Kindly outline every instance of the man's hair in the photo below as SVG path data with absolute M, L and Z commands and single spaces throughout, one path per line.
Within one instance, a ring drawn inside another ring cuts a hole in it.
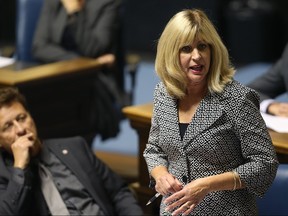
M 22 95 L 16 87 L 0 87 L 0 108 L 7 106 L 14 102 L 18 102 L 22 104 L 25 109 L 28 110 L 28 109 L 25 97 Z

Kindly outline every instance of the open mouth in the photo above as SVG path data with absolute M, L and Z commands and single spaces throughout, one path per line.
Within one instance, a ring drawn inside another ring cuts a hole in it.
M 188 68 L 190 69 L 194 72 L 201 72 L 204 66 L 202 65 L 195 65 Z

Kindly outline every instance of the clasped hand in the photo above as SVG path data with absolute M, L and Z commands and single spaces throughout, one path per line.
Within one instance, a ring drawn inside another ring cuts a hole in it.
M 28 134 L 18 137 L 15 141 L 11 146 L 11 148 L 14 158 L 14 167 L 17 167 L 22 169 L 26 168 L 30 161 L 30 150 L 34 144 L 35 142 L 35 140 L 33 140 L 33 135 L 32 133 L 28 133 Z
M 156 185 L 155 187 L 157 191 L 164 195 L 172 194 L 163 201 L 167 206 L 165 211 L 172 213 L 172 215 L 187 215 L 192 212 L 196 205 L 200 203 L 209 192 L 208 187 L 205 183 L 205 179 L 197 179 L 189 183 L 184 186 L 180 181 L 170 174 L 161 177 L 156 181 Z
M 80 11 L 80 9 L 81 11 L 84 5 L 84 1 L 86 0 L 61 0 L 62 3 L 66 10 L 68 14 L 72 14 Z

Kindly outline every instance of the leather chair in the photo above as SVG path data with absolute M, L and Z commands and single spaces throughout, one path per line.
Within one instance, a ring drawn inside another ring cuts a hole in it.
M 263 198 L 259 198 L 258 197 L 257 202 L 259 213 L 259 215 L 288 215 L 288 164 L 280 164 L 277 171 L 276 177 L 272 185 L 267 192 Z M 265 178 L 265 176 L 262 177 Z
M 43 3 L 43 0 L 17 0 L 16 3 L 16 47 L 14 56 L 16 60 L 16 61 L 31 62 L 35 62 L 31 52 L 31 47 L 36 25 L 40 14 Z

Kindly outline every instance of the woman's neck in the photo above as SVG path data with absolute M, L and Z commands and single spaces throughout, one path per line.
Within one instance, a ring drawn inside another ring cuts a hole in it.
M 188 100 L 189 102 L 193 104 L 194 103 L 199 103 L 206 95 L 208 91 L 208 88 L 206 83 L 202 83 L 204 84 L 192 85 L 188 86 L 187 91 L 187 93 L 185 97 L 184 98 L 185 101 L 186 99 L 189 104 Z
M 179 111 L 178 109 L 179 115 L 179 122 L 182 123 L 189 123 L 192 119 L 196 112 L 197 108 L 199 105 L 201 101 L 206 95 L 208 91 L 208 88 L 205 86 L 193 86 L 193 88 L 189 88 L 186 95 L 183 99 L 179 100 Z

